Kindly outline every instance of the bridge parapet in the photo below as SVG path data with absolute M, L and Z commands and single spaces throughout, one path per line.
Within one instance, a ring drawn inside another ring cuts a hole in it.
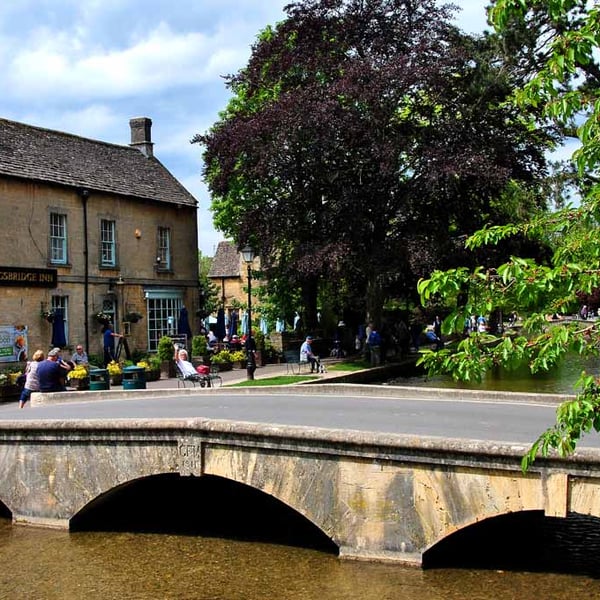
M 525 446 L 312 428 L 271 426 L 203 419 L 160 420 L 70 421 L 0 423 L 0 499 L 9 507 L 16 523 L 66 528 L 73 517 L 89 503 L 118 486 L 140 478 L 169 473 L 191 476 L 214 475 L 236 481 L 270 494 L 308 518 L 338 545 L 341 557 L 397 561 L 419 565 L 424 552 L 448 535 L 481 520 L 511 512 L 540 510 L 551 516 L 564 516 L 571 511 L 600 517 L 600 452 L 585 449 L 569 460 L 550 459 L 538 461 L 529 475 L 521 475 L 520 462 Z

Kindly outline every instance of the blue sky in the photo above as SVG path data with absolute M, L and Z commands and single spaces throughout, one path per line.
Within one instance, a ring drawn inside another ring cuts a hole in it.
M 129 121 L 130 117 L 145 116 L 152 118 L 155 155 L 199 201 L 199 247 L 204 255 L 212 256 L 222 235 L 214 230 L 209 209 L 210 199 L 202 181 L 201 147 L 189 143 L 195 133 L 204 133 L 216 120 L 229 99 L 221 76 L 236 72 L 246 64 L 256 35 L 262 28 L 283 18 L 288 0 L 3 0 L 0 5 L 0 117 L 114 143 L 129 144 Z M 486 27 L 485 0 L 453 0 L 461 9 L 456 22 L 466 32 L 480 32 Z

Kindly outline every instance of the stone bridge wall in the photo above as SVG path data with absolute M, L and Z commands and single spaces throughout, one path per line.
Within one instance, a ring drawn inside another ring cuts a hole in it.
M 524 477 L 519 470 L 524 447 L 454 442 L 410 437 L 231 423 L 196 419 L 170 421 L 57 422 L 0 425 L 0 500 L 10 509 L 16 523 L 68 528 L 70 519 L 94 499 L 120 485 L 139 478 L 166 473 L 200 476 L 207 473 L 236 481 L 272 495 L 310 519 L 339 546 L 341 557 L 401 561 L 420 565 L 423 552 L 453 532 L 486 518 L 517 511 L 542 510 L 549 516 L 565 516 L 569 510 L 600 517 L 600 452 L 583 451 L 570 461 L 550 460 L 536 462 L 536 469 Z

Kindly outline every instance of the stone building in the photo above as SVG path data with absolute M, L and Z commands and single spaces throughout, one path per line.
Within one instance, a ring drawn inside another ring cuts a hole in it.
M 224 308 L 227 322 L 229 323 L 233 311 L 237 311 L 240 320 L 247 306 L 248 296 L 247 292 L 248 288 L 247 265 L 244 261 L 241 253 L 232 241 L 223 241 L 218 244 L 208 275 L 209 278 L 218 291 L 220 306 Z M 254 294 L 252 300 L 254 322 L 258 313 L 259 305 Z M 260 260 L 257 256 L 252 265 L 252 271 L 260 269 Z M 252 287 L 259 285 L 261 281 L 252 279 Z
M 100 316 L 112 319 L 116 330 L 126 334 L 130 350 L 155 350 L 161 335 L 178 333 L 182 308 L 186 308 L 193 329 L 198 300 L 197 201 L 153 155 L 150 119 L 143 117 L 130 120 L 131 142 L 129 146 L 112 144 L 6 120 L 0 118 L 0 208 L 4 232 L 0 239 L 0 361 L 9 361 L 21 356 L 24 342 L 31 353 L 37 348 L 47 349 L 64 333 L 64 346 L 70 348 L 81 342 L 91 353 L 102 353 Z

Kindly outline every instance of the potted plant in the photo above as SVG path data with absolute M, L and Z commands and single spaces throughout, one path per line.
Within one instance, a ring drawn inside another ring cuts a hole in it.
M 69 386 L 77 390 L 82 391 L 89 390 L 89 386 L 90 382 L 88 370 L 84 365 L 78 365 L 67 374 Z
M 231 351 L 231 358 L 234 365 L 238 365 L 241 369 L 246 368 L 246 355 L 245 351 L 241 350 Z
M 145 368 L 146 381 L 155 381 L 159 380 L 161 376 L 160 361 L 157 357 L 149 357 L 149 358 L 139 361 L 136 366 Z
M 170 378 L 175 377 L 175 365 L 173 360 L 174 352 L 174 347 L 172 338 L 168 336 L 163 336 L 158 340 L 157 353 L 158 359 L 160 360 L 161 366 L 161 377 L 166 378 Z
M 111 315 L 102 311 L 95 314 L 94 317 L 97 322 L 101 324 L 106 324 L 110 322 L 111 322 Z
M 211 365 L 216 365 L 220 371 L 224 371 L 231 370 L 233 366 L 233 362 L 232 353 L 227 350 L 222 350 L 211 357 Z
M 13 400 L 18 398 L 22 389 L 16 384 L 16 380 L 20 373 L 18 370 L 13 372 L 4 372 L 0 373 L 0 401 L 5 400 Z
M 260 331 L 256 331 L 253 335 L 256 345 L 256 364 L 259 366 L 265 366 L 266 362 L 264 353 L 265 347 L 265 335 Z
M 121 365 L 117 362 L 113 360 L 107 365 L 107 369 L 110 377 L 110 381 L 111 385 L 122 385 L 122 370 Z
M 40 315 L 42 319 L 44 319 L 50 323 L 52 323 L 53 322 L 55 317 L 55 313 L 54 309 L 45 309 L 40 312 Z
M 143 318 L 143 315 L 139 313 L 135 312 L 129 312 L 125 314 L 123 319 L 125 322 L 136 323 Z

